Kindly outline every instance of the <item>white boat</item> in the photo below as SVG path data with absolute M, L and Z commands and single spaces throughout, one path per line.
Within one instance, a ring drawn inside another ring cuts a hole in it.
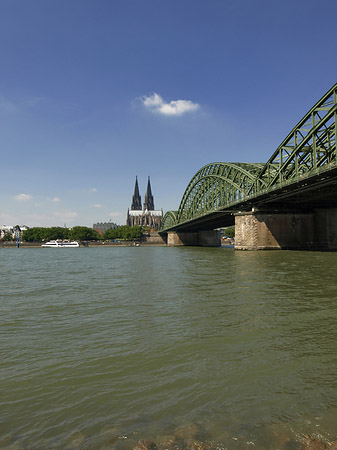
M 41 245 L 41 247 L 48 248 L 75 248 L 79 247 L 79 243 L 77 241 L 73 241 L 63 240 L 65 241 L 59 240 L 53 240 L 46 242 L 47 243 Z

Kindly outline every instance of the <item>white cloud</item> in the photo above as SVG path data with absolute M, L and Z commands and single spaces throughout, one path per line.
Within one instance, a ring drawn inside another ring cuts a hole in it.
M 31 200 L 32 198 L 32 196 L 31 195 L 22 193 L 23 194 L 20 194 L 14 197 L 16 200 L 21 201 Z
M 100 208 L 104 205 L 100 204 L 95 204 L 91 205 L 93 208 Z
M 73 221 L 78 215 L 78 213 L 74 211 L 67 211 L 59 212 L 57 211 L 53 213 L 53 216 L 60 219 L 65 222 L 66 221 Z
M 76 192 L 87 193 L 95 193 L 97 192 L 97 188 L 83 188 L 81 189 L 80 189 Z
M 62 200 L 58 197 L 56 197 L 50 198 L 48 196 L 47 200 L 52 202 L 57 203 L 61 201 Z
M 196 111 L 200 108 L 200 105 L 189 100 L 173 100 L 167 104 L 160 95 L 154 92 L 151 96 L 145 96 L 140 99 L 144 106 L 148 109 L 153 112 L 162 114 L 168 116 L 180 116 L 186 113 Z
M 151 108 L 154 107 L 158 107 L 162 106 L 164 102 L 162 98 L 162 97 L 155 93 L 154 93 L 150 96 L 146 96 L 142 98 L 142 99 L 144 106 Z

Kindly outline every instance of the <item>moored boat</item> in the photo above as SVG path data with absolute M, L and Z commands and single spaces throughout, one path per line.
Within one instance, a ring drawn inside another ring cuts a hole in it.
M 59 240 L 53 240 L 46 242 L 47 243 L 41 245 L 41 247 L 48 248 L 75 248 L 79 247 L 79 243 L 77 241 Z

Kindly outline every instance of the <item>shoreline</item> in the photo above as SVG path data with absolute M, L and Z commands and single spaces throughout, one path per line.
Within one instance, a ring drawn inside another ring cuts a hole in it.
M 116 242 L 118 243 L 110 242 L 86 242 L 84 243 L 80 242 L 80 248 L 99 247 L 137 247 L 141 246 L 152 247 L 163 247 L 168 246 L 164 243 L 152 243 L 144 242 L 138 243 L 140 242 L 125 241 L 127 242 Z M 18 247 L 17 246 L 16 241 L 12 243 L 0 243 L 0 248 L 41 248 L 42 242 L 37 242 L 33 243 L 25 242 L 20 243 Z

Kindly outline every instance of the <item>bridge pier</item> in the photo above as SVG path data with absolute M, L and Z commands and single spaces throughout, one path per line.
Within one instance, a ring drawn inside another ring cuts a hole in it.
M 317 240 L 319 245 L 319 250 L 331 250 L 329 251 L 337 250 L 337 208 L 333 208 L 329 209 L 316 209 L 314 218 L 315 228 L 315 236 L 317 236 Z
M 205 230 L 207 231 L 191 232 L 167 232 L 167 246 L 195 246 L 216 247 L 221 245 L 220 236 L 219 232 L 215 230 Z
M 314 245 L 314 227 L 313 214 L 309 213 L 283 213 L 268 211 L 237 213 L 235 217 L 235 249 L 242 250 L 288 249 L 312 249 Z
M 337 209 L 318 209 L 309 213 L 296 212 L 254 211 L 235 214 L 235 249 L 242 250 L 288 249 L 303 250 L 337 250 Z

